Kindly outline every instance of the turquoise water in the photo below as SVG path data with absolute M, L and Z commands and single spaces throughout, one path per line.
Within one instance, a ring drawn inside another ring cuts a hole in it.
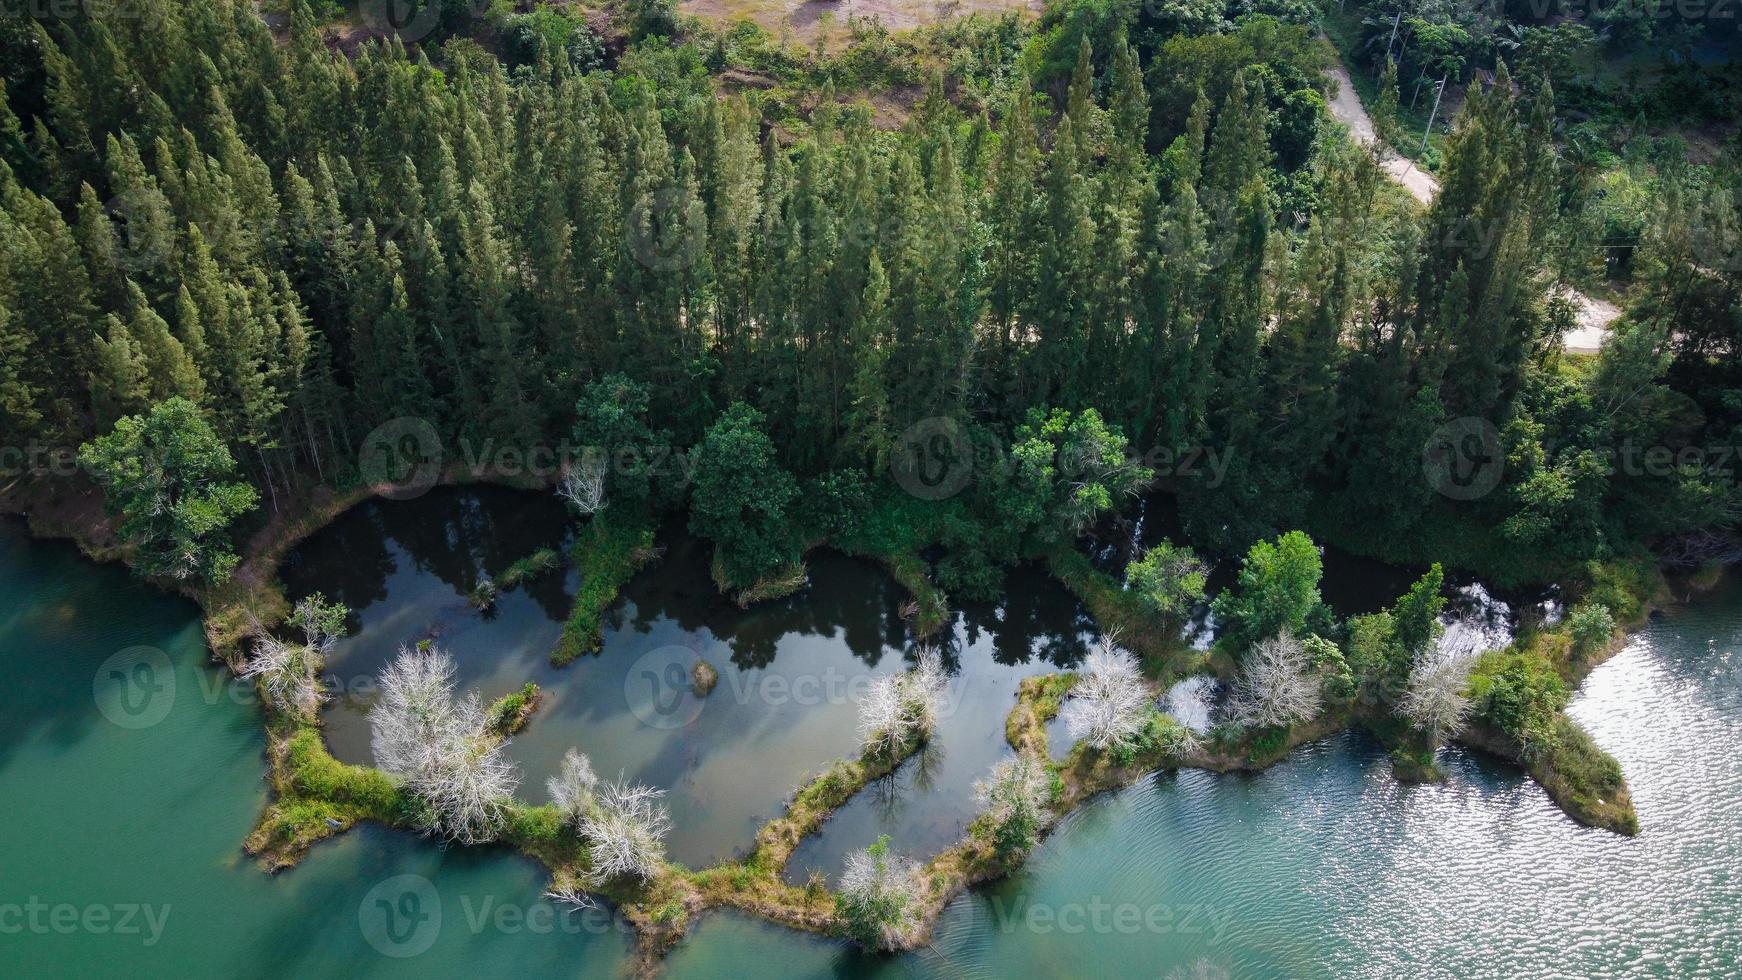
M 268 976 L 467 977 L 523 971 L 529 975 L 612 977 L 626 964 L 631 937 L 602 914 L 535 929 L 545 874 L 533 863 L 500 853 L 441 850 L 413 836 L 368 827 L 320 846 L 294 871 L 272 877 L 260 871 L 239 848 L 266 798 L 261 719 L 246 690 L 230 687 L 208 661 L 194 606 L 139 585 L 118 568 L 93 566 L 65 544 L 31 542 L 14 522 L 0 524 L 0 686 L 0 800 L 5 801 L 5 831 L 0 836 L 0 977 L 173 977 Z M 421 916 L 440 905 L 440 918 L 405 919 L 390 933 L 376 899 L 402 897 L 401 875 L 411 875 Z M 381 954 L 404 952 L 427 940 L 431 949 L 416 958 Z M 531 915 L 517 921 L 504 905 Z
M 1584 683 L 1571 711 L 1624 766 L 1643 830 L 1634 840 L 1575 825 L 1515 769 L 1471 751 L 1448 750 L 1444 786 L 1400 787 L 1378 745 L 1353 733 L 1316 743 L 1264 774 L 1220 776 L 1194 771 L 1160 775 L 1074 811 L 1017 877 L 962 897 L 947 908 L 930 949 L 904 959 L 873 961 L 832 942 L 798 935 L 728 914 L 711 917 L 671 957 L 674 976 L 735 977 L 746 957 L 768 957 L 799 975 L 1266 977 L 1736 976 L 1742 965 L 1742 627 L 1742 585 L 1733 577 L 1719 591 L 1660 617 Z
M 859 975 L 1248 977 L 1319 976 L 1733 976 L 1742 962 L 1742 588 L 1732 583 L 1659 619 L 1586 682 L 1572 710 L 1627 770 L 1644 833 L 1631 840 L 1575 826 L 1517 771 L 1469 752 L 1448 752 L 1445 786 L 1398 787 L 1378 747 L 1353 734 L 1320 742 L 1258 776 L 1163 775 L 1095 801 L 1068 818 L 1018 877 L 957 899 L 940 920 L 932 949 L 900 958 L 868 958 L 835 943 L 726 914 L 709 915 L 670 957 L 669 976 L 688 977 Z M 239 849 L 265 797 L 260 719 L 250 697 L 208 664 L 193 607 L 83 560 L 67 545 L 32 542 L 10 522 L 0 536 L 0 792 L 9 820 L 0 841 L 0 976 L 582 976 L 621 976 L 628 970 L 629 933 L 603 912 L 561 917 L 539 898 L 544 876 L 535 865 L 503 852 L 444 850 L 413 836 L 365 827 L 318 846 L 298 869 L 272 877 L 259 871 Z M 797 638 L 836 635 L 798 603 L 753 634 L 777 661 Z M 1055 629 L 1006 627 L 997 649 L 1024 635 L 1044 646 Z

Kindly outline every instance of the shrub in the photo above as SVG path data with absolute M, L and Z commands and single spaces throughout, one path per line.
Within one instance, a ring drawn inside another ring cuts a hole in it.
M 1470 682 L 1470 696 L 1476 707 L 1477 715 L 1518 741 L 1527 758 L 1557 742 L 1557 719 L 1570 698 L 1560 674 L 1542 658 L 1509 649 L 1484 655 L 1477 663 Z
M 1052 793 L 1050 773 L 1044 765 L 1029 755 L 1019 755 L 995 764 L 987 779 L 975 785 L 976 796 L 992 824 L 992 842 L 998 854 L 1006 859 L 1022 855 L 1032 846 L 1039 831 L 1051 817 L 1047 809 Z
M 884 835 L 868 848 L 849 856 L 836 901 L 836 913 L 844 932 L 868 949 L 894 949 L 917 924 L 921 888 L 918 865 L 890 853 L 888 836 Z
M 514 589 L 524 583 L 547 574 L 561 567 L 561 555 L 553 548 L 542 548 L 533 553 L 514 562 L 495 579 L 496 585 L 502 590 Z
M 1608 607 L 1600 603 L 1586 603 L 1574 608 L 1568 618 L 1568 627 L 1572 638 L 1573 652 L 1581 658 L 1601 649 L 1609 643 L 1615 633 L 1616 625 Z

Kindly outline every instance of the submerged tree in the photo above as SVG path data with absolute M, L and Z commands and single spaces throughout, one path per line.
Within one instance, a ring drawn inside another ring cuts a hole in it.
M 230 522 L 255 507 L 256 491 L 245 483 L 224 482 L 237 468 L 229 450 L 193 403 L 176 396 L 154 406 L 147 415 L 120 418 L 112 432 L 80 447 L 79 461 L 104 488 L 107 508 L 121 517 L 120 536 L 134 547 L 133 566 L 141 575 L 166 577 L 181 582 L 222 583 L 238 561 L 226 539 Z
M 929 737 L 943 708 L 947 677 L 937 652 L 929 647 L 920 650 L 915 668 L 900 674 L 879 677 L 871 683 L 859 705 L 859 733 L 866 751 L 897 754 L 915 740 Z
M 1254 645 L 1243 660 L 1241 674 L 1235 688 L 1232 704 L 1234 716 L 1243 725 L 1251 727 L 1286 727 L 1309 720 L 1317 715 L 1323 700 L 1323 682 L 1313 663 L 1307 647 L 1292 632 L 1286 631 Z
M 993 844 L 1001 856 L 1007 859 L 1025 854 L 1052 817 L 1048 807 L 1052 794 L 1051 777 L 1044 764 L 1029 755 L 1019 755 L 997 763 L 987 778 L 976 784 L 976 797 L 993 825 Z
M 848 858 L 836 899 L 836 913 L 844 931 L 868 949 L 896 950 L 918 924 L 922 886 L 917 863 L 890 853 L 888 836 L 884 835 L 868 848 L 851 854 Z
M 1063 715 L 1070 735 L 1097 750 L 1117 750 L 1132 745 L 1144 727 L 1150 698 L 1133 655 L 1109 638 L 1087 656 L 1084 667 L 1063 708 Z
M 429 809 L 429 830 L 445 838 L 465 844 L 488 842 L 499 836 L 519 781 L 518 771 L 502 751 L 507 743 L 489 730 L 487 715 L 475 692 L 456 702 L 454 695 L 454 661 L 432 645 L 405 650 L 380 676 L 381 698 L 370 714 L 373 753 L 380 769 L 403 778 L 407 786 Z

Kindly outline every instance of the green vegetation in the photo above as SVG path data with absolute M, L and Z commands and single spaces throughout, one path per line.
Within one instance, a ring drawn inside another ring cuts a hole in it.
M 503 478 L 457 460 L 479 444 L 524 460 L 567 442 L 560 470 L 521 481 L 556 488 L 583 523 L 570 557 L 582 580 L 552 663 L 595 652 L 622 586 L 657 555 L 652 528 L 674 514 L 712 543 L 719 588 L 746 604 L 801 588 L 806 550 L 824 545 L 881 562 L 914 597 L 905 615 L 921 638 L 946 626 L 950 599 L 997 599 L 1008 567 L 1038 559 L 1144 662 L 1121 675 L 1134 727 L 1051 766 L 1044 727 L 1083 680 L 1070 674 L 1024 680 L 1005 735 L 1033 771 L 1006 785 L 964 841 L 918 872 L 878 843 L 840 896 L 779 882 L 796 841 L 917 748 L 916 738 L 841 763 L 801 789 L 744 860 L 692 873 L 655 857 L 602 886 L 657 953 L 712 904 L 893 949 L 923 941 L 923 919 L 963 886 L 1007 870 L 1059 813 L 1159 766 L 1255 769 L 1352 722 L 1384 740 L 1402 777 L 1431 777 L 1438 740 L 1453 735 L 1518 760 L 1579 820 L 1636 830 L 1621 771 L 1563 714 L 1571 684 L 1656 597 L 1658 554 L 1693 565 L 1730 552 L 1742 491 L 1709 449 L 1742 439 L 1742 170 L 1731 150 L 1692 165 L 1675 137 L 1647 138 L 1648 121 L 1699 95 L 1678 123 L 1735 118 L 1732 93 L 1676 33 L 1646 87 L 1621 84 L 1594 44 L 1639 57 L 1657 28 L 1627 11 L 1539 23 L 1483 22 L 1456 4 L 1402 19 L 1395 52 L 1379 7 L 1327 21 L 1390 140 L 1415 129 L 1426 78 L 1465 80 L 1454 125 L 1428 148 L 1442 190 L 1425 211 L 1388 193 L 1376 163 L 1326 130 L 1323 71 L 1333 63 L 1305 3 L 1270 3 L 1230 21 L 1228 7 L 1054 0 L 1038 20 L 965 18 L 906 35 L 854 23 L 843 46 L 799 53 L 750 24 L 703 26 L 664 3 L 496 6 L 477 24 L 449 3 L 424 36 L 330 45 L 321 31 L 334 6 L 293 0 L 277 33 L 241 0 L 187 0 L 148 18 L 0 13 L 0 446 L 79 445 L 136 571 L 197 595 L 220 653 L 290 613 L 274 569 L 295 539 L 394 481 L 380 464 L 443 454 L 435 482 Z M 386 774 L 333 761 L 314 729 L 272 706 L 268 742 L 275 799 L 249 842 L 274 867 L 359 819 L 426 828 L 432 815 Z M 1480 658 L 1466 678 L 1427 671 L 1446 568 L 1471 568 L 1501 584 L 1559 580 L 1575 602 L 1567 622 Z M 1318 549 L 1305 532 L 1433 569 L 1384 612 L 1339 623 L 1320 599 Z M 1111 576 L 1077 542 L 1138 491 L 1171 493 L 1185 532 Z M 489 829 L 550 865 L 555 888 L 579 887 L 603 861 L 552 809 L 514 805 L 493 796 Z M 1205 669 L 1236 685 L 1247 722 L 1201 740 L 1149 707 L 1165 682 Z M 1603 278 L 1625 287 L 1629 309 L 1596 357 L 1562 356 L 1572 311 L 1551 287 Z M 1206 589 L 1196 550 L 1244 557 L 1236 586 L 1214 600 L 1224 637 L 1211 658 L 1179 648 L 1177 625 Z M 561 564 L 547 548 L 477 583 L 476 607 Z M 34 499 L 95 499 L 80 477 L 30 472 Z M 532 684 L 491 707 L 497 736 L 523 724 L 539 693 Z
M 515 561 L 496 577 L 495 583 L 502 590 L 511 590 L 526 582 L 545 575 L 560 568 L 562 564 L 561 555 L 553 548 L 542 548 L 529 555 Z
M 246 484 L 222 482 L 237 469 L 230 453 L 192 402 L 176 396 L 155 405 L 147 415 L 117 419 L 113 432 L 84 446 L 79 460 L 106 489 L 106 503 L 121 519 L 119 533 L 132 548 L 132 565 L 141 574 L 194 585 L 222 583 L 239 560 L 225 540 L 230 523 L 253 508 L 258 494 Z
M 528 681 L 521 689 L 504 696 L 489 704 L 486 713 L 488 728 L 497 735 L 507 736 L 520 732 L 540 703 L 541 694 L 537 684 Z
M 1204 598 L 1209 566 L 1197 557 L 1191 549 L 1163 540 L 1150 549 L 1140 558 L 1128 564 L 1126 571 L 1126 586 L 1157 615 L 1174 622 L 1180 621 Z
M 574 598 L 570 614 L 551 656 L 552 665 L 563 666 L 585 654 L 596 652 L 603 640 L 603 616 L 616 601 L 621 589 L 638 570 L 656 557 L 653 531 L 649 528 L 620 523 L 618 518 L 595 514 L 589 527 L 580 534 L 571 552 L 571 560 L 581 573 L 581 583 Z
M 1238 652 L 1260 640 L 1285 631 L 1299 635 L 1311 630 L 1328 633 L 1329 610 L 1320 599 L 1318 584 L 1322 574 L 1322 564 L 1316 544 L 1303 532 L 1291 531 L 1272 541 L 1255 542 L 1242 562 L 1236 587 L 1218 596 L 1212 607 L 1222 628 L 1221 640 Z

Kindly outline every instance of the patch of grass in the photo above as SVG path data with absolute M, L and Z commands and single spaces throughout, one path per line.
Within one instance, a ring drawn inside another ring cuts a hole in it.
M 409 800 L 387 775 L 373 768 L 346 765 L 331 757 L 315 727 L 309 726 L 270 735 L 269 752 L 273 765 L 272 782 L 278 798 L 264 811 L 244 847 L 272 870 L 292 866 L 312 844 L 349 827 L 360 820 L 372 819 L 390 825 L 401 825 L 412 808 Z
M 898 551 L 876 556 L 895 580 L 913 596 L 911 604 L 904 608 L 904 614 L 909 621 L 916 636 L 923 638 L 934 635 L 947 623 L 950 613 L 946 594 L 931 580 L 929 565 L 916 551 Z
M 1639 833 L 1638 819 L 1619 763 L 1595 744 L 1587 732 L 1573 720 L 1562 714 L 1556 720 L 1555 738 L 1530 766 L 1531 773 L 1564 810 L 1580 822 L 1631 836 Z
M 747 607 L 757 603 L 791 596 L 803 588 L 808 580 L 808 568 L 803 562 L 797 562 L 776 571 L 736 593 L 735 600 L 740 607 Z M 718 562 L 716 562 L 716 582 L 723 583 Z
M 1017 696 L 1017 704 L 1006 718 L 1006 742 L 1019 753 L 1028 753 L 1043 759 L 1048 757 L 1049 750 L 1046 726 L 1058 713 L 1066 696 L 1077 681 L 1077 675 L 1068 672 L 1025 678 L 1021 681 Z
M 1140 656 L 1146 671 L 1151 677 L 1164 678 L 1190 673 L 1199 668 L 1203 656 L 1180 641 L 1178 627 L 1157 615 L 1136 595 L 1124 588 L 1118 580 L 1094 567 L 1087 557 L 1071 547 L 1054 549 L 1047 557 L 1048 568 L 1057 580 L 1082 601 L 1105 634 L 1117 634 L 1119 643 Z
M 801 788 L 783 814 L 763 827 L 745 865 L 766 870 L 769 876 L 778 875 L 802 837 L 817 831 L 832 813 L 873 780 L 889 774 L 923 745 L 924 739 L 913 739 L 899 752 L 867 752 L 855 759 L 837 762 L 830 769 Z
M 488 725 L 493 732 L 504 737 L 517 733 L 523 728 L 542 700 L 542 696 L 537 684 L 528 681 L 521 689 L 496 700 L 488 707 Z
M 603 635 L 602 617 L 617 600 L 621 589 L 632 576 L 656 556 L 653 529 L 636 524 L 620 522 L 602 514 L 593 516 L 590 528 L 583 530 L 571 552 L 571 558 L 581 571 L 582 580 L 563 631 L 550 657 L 552 665 L 563 666 L 586 654 L 599 651 Z
M 1431 749 L 1408 746 L 1399 746 L 1390 753 L 1395 778 L 1400 782 L 1407 784 L 1413 784 L 1443 782 L 1446 774 L 1436 765 L 1434 753 Z
M 560 554 L 554 549 L 546 547 L 538 550 L 514 562 L 498 576 L 495 581 L 502 590 L 511 590 L 526 582 L 543 576 L 561 567 L 562 562 Z

